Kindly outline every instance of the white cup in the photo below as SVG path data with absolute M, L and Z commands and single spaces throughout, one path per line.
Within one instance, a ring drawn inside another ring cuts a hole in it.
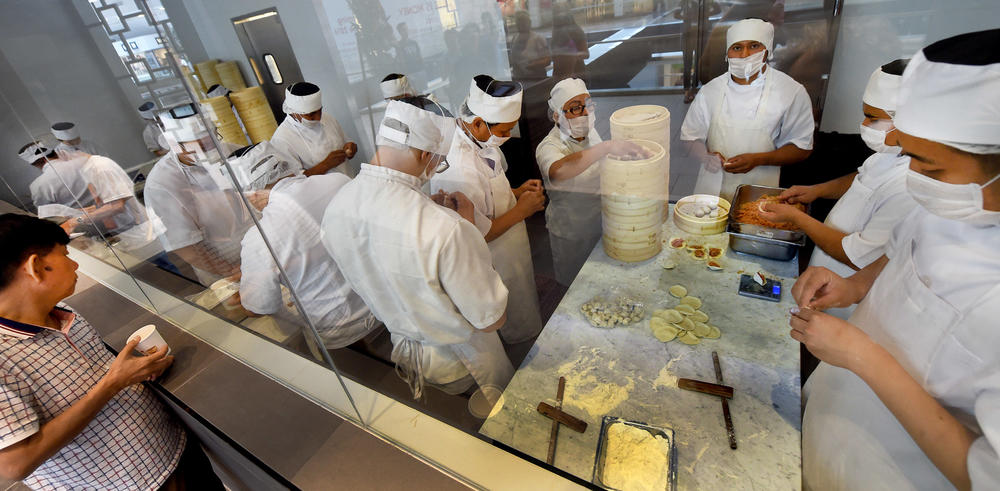
M 484 419 L 497 413 L 502 407 L 504 403 L 502 393 L 504 392 L 499 387 L 491 385 L 487 385 L 478 388 L 471 396 L 468 403 L 468 409 L 471 414 L 478 419 Z
M 171 350 L 156 329 L 155 325 L 149 324 L 135 331 L 128 339 L 130 340 L 138 336 L 140 340 L 134 349 L 144 355 L 151 355 L 162 350 L 167 350 L 168 356 Z

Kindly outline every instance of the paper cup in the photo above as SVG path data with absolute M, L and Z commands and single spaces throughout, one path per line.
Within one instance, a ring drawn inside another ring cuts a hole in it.
M 498 387 L 490 385 L 486 385 L 477 389 L 470 398 L 468 404 L 468 411 L 475 417 L 479 419 L 484 419 L 498 412 L 502 408 L 503 404 L 502 390 Z
M 143 327 L 134 332 L 128 339 L 131 340 L 137 336 L 141 339 L 139 342 L 134 349 L 144 355 L 151 355 L 162 350 L 167 350 L 169 355 L 170 349 L 156 329 L 155 325 L 150 324 Z

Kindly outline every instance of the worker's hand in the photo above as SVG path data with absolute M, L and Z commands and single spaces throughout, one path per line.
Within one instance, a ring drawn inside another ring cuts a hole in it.
M 780 200 L 792 204 L 800 203 L 805 204 L 810 203 L 822 197 L 821 195 L 821 191 L 818 185 L 808 186 L 795 185 L 781 193 L 779 197 Z
M 810 352 L 822 361 L 835 366 L 850 369 L 856 368 L 877 345 L 867 334 L 857 327 L 839 318 L 816 310 L 804 308 L 793 308 L 791 312 L 790 325 L 793 329 L 789 332 L 792 338 L 804 344 Z
M 515 198 L 519 198 L 524 192 L 529 191 L 533 191 L 540 192 L 543 190 L 542 181 L 537 179 L 529 179 L 517 188 L 513 190 Z
M 703 167 L 709 172 L 714 174 L 720 172 L 722 169 L 723 163 L 725 160 L 724 156 L 717 152 L 711 152 L 704 157 L 702 163 Z
M 454 202 L 448 198 L 448 194 L 442 190 L 439 190 L 438 192 L 430 196 L 433 202 L 441 206 L 447 207 L 454 210 Z
M 357 145 L 353 142 L 348 142 L 344 145 L 343 150 L 345 153 L 347 159 L 352 159 L 356 155 L 357 149 Z
M 731 158 L 727 161 L 723 163 L 723 168 L 727 173 L 740 174 L 749 172 L 761 164 L 754 154 L 742 154 Z
M 136 356 L 133 351 L 139 342 L 140 338 L 136 336 L 130 339 L 115 359 L 108 371 L 101 380 L 111 390 L 116 393 L 132 385 L 157 378 L 172 364 L 174 357 L 167 355 L 166 350 L 148 355 L 142 355 Z
M 475 226 L 475 217 L 474 215 L 475 209 L 474 205 L 468 197 L 461 192 L 455 192 L 447 195 L 447 200 L 450 204 L 443 205 L 453 209 L 463 218 L 464 218 Z
M 260 190 L 244 193 L 248 201 L 252 207 L 261 212 L 268 205 L 270 190 Z
M 810 308 L 816 310 L 825 310 L 829 308 L 843 308 L 857 303 L 864 295 L 855 284 L 848 279 L 843 278 L 826 268 L 820 267 L 810 267 L 801 275 L 792 287 L 792 294 L 799 308 Z
M 515 208 L 518 208 L 524 218 L 527 218 L 536 213 L 543 210 L 545 206 L 545 195 L 540 191 L 525 191 L 518 199 Z
M 344 149 L 338 149 L 330 152 L 325 160 L 330 160 L 333 166 L 339 165 L 348 159 L 347 154 Z
M 76 218 L 74 217 L 64 221 L 60 226 L 64 230 L 67 235 L 74 233 L 74 231 L 78 224 Z
M 652 152 L 641 146 L 633 142 L 622 140 L 610 140 L 608 143 L 608 154 L 616 157 L 622 160 L 642 160 L 652 157 Z
M 760 209 L 760 216 L 765 219 L 777 223 L 789 223 L 797 225 L 803 216 L 807 216 L 805 213 L 794 206 L 782 203 L 764 203 Z

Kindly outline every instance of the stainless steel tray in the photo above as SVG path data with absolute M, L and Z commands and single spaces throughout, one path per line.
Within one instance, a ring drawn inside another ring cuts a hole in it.
M 726 227 L 730 237 L 730 249 L 738 252 L 760 256 L 781 261 L 788 261 L 795 257 L 800 247 L 805 246 L 805 237 L 801 237 L 795 241 L 788 241 L 773 239 L 765 237 L 737 232 L 733 229 L 732 222 Z
M 786 230 L 737 222 L 734 217 L 736 211 L 742 204 L 753 201 L 766 194 L 779 194 L 785 190 L 784 188 L 745 184 L 737 187 L 733 200 L 729 217 L 728 229 L 741 234 L 791 242 L 796 242 L 805 237 L 804 231 L 799 230 Z M 807 203 L 805 212 L 809 213 L 811 206 Z
M 607 432 L 610 425 L 614 423 L 621 423 L 648 431 L 652 434 L 662 436 L 669 441 L 670 454 L 669 459 L 669 472 L 666 491 L 676 491 L 677 483 L 677 459 L 676 444 L 674 436 L 674 430 L 670 428 L 663 428 L 651 426 L 644 423 L 627 420 L 613 416 L 603 416 L 592 478 L 592 483 L 605 489 L 617 491 L 603 483 L 603 471 L 607 442 Z

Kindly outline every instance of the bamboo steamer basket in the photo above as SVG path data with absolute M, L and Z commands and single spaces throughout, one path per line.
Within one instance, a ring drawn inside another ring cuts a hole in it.
M 255 86 L 230 93 L 230 97 L 240 116 L 252 143 L 256 143 L 270 139 L 277 127 L 277 123 L 260 86 Z
M 220 79 L 215 67 L 218 63 L 218 60 L 209 60 L 195 64 L 195 70 L 199 77 L 203 86 L 203 90 L 207 92 L 211 86 L 220 83 Z
M 611 139 L 630 140 L 646 140 L 658 143 L 664 149 L 664 155 L 660 165 L 660 170 L 665 178 L 662 193 L 665 200 L 669 200 L 670 126 L 670 114 L 666 107 L 654 105 L 637 105 L 623 108 L 616 111 L 610 117 Z M 666 221 L 669 215 L 668 209 L 664 207 L 662 221 Z
M 236 117 L 231 108 L 229 100 L 223 96 L 201 100 L 203 111 L 209 116 L 224 141 L 241 146 L 247 145 L 247 139 Z
M 712 235 L 725 232 L 731 205 L 728 201 L 717 196 L 696 194 L 680 199 L 673 208 L 673 219 L 676 226 L 686 232 L 697 235 Z M 721 211 L 717 218 L 699 217 L 685 212 L 686 206 L 695 203 L 716 204 Z
M 217 73 L 221 84 L 228 89 L 232 91 L 240 90 L 246 88 L 246 84 L 240 71 L 236 61 L 219 62 L 215 67 Z
M 605 254 L 615 259 L 628 262 L 644 261 L 660 253 L 662 228 L 664 176 L 660 166 L 665 153 L 660 145 L 652 141 L 632 140 L 647 149 L 653 154 L 649 159 L 626 161 L 609 156 L 601 165 L 602 212 L 602 241 Z
M 184 76 L 187 80 L 189 84 L 195 92 L 198 99 L 204 99 L 206 95 L 200 79 L 186 67 L 182 66 L 181 69 Z

